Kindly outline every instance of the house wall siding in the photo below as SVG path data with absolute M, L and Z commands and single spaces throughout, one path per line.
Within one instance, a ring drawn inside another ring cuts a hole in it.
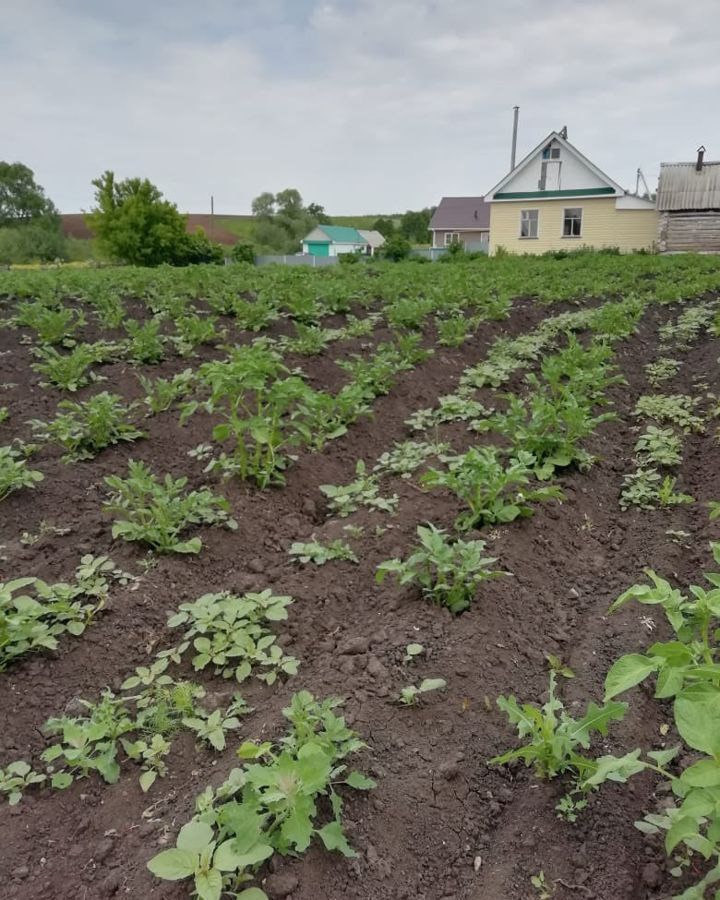
M 445 247 L 445 234 L 459 233 L 461 241 L 470 249 L 481 244 L 487 245 L 489 232 L 487 229 L 481 230 L 446 229 L 442 230 L 433 230 L 433 240 L 432 247 L 441 248 Z
M 689 210 L 687 211 L 665 211 L 660 213 L 658 239 L 658 249 L 662 252 L 711 252 L 720 253 L 720 210 L 709 210 L 697 211 Z
M 658 236 L 658 212 L 654 209 L 617 209 L 615 197 L 581 199 L 565 198 L 558 200 L 495 202 L 491 203 L 490 238 L 490 253 L 494 254 L 499 246 L 515 253 L 537 254 L 552 250 L 571 250 L 582 246 L 603 247 L 619 247 L 622 252 L 652 247 Z M 564 208 L 581 207 L 583 211 L 582 235 L 578 238 L 562 237 L 562 229 Z M 539 209 L 538 239 L 523 239 L 519 238 L 520 224 L 520 213 L 521 209 Z

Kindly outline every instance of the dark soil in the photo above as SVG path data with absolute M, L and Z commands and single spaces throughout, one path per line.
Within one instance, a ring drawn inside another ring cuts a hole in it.
M 717 437 L 712 432 L 687 438 L 679 486 L 698 502 L 671 510 L 619 512 L 618 499 L 623 475 L 632 469 L 634 402 L 648 388 L 642 367 L 657 355 L 657 328 L 672 312 L 650 310 L 636 336 L 618 346 L 618 364 L 628 383 L 609 389 L 618 420 L 603 424 L 588 447 L 599 459 L 591 471 L 563 476 L 564 504 L 540 507 L 534 516 L 482 536 L 510 576 L 485 583 L 468 613 L 455 617 L 389 582 L 376 588 L 373 574 L 380 561 L 406 552 L 421 521 L 449 527 L 460 509 L 451 496 L 392 479 L 383 487 L 402 496 L 398 515 L 359 513 L 346 520 L 328 520 L 320 484 L 349 482 L 358 458 L 370 464 L 395 441 L 411 436 L 403 420 L 454 388 L 463 368 L 481 359 L 498 334 L 518 335 L 561 307 L 539 308 L 523 300 L 506 323 L 488 323 L 461 350 L 442 349 L 412 372 L 400 374 L 391 394 L 376 401 L 373 418 L 363 419 L 321 453 L 301 455 L 282 490 L 259 492 L 237 482 L 215 487 L 231 500 L 239 530 L 203 529 L 203 551 L 197 558 L 163 558 L 143 572 L 141 548 L 111 539 L 109 519 L 101 513 L 105 474 L 123 472 L 128 458 L 147 460 L 157 471 L 188 475 L 193 488 L 207 482 L 201 464 L 186 452 L 209 438 L 209 421 L 197 415 L 181 430 L 174 411 L 147 420 L 148 440 L 106 451 L 93 461 L 64 466 L 55 450 L 43 450 L 36 459 L 46 478 L 34 492 L 17 492 L 2 503 L 0 579 L 32 574 L 55 580 L 70 577 L 81 553 L 109 553 L 117 564 L 141 576 L 131 588 L 114 588 L 110 605 L 80 639 L 66 638 L 56 653 L 24 659 L 0 675 L 0 766 L 16 758 L 37 759 L 46 742 L 39 728 L 79 697 L 95 698 L 105 685 L 117 688 L 132 669 L 174 638 L 165 624 L 168 612 L 208 591 L 272 589 L 296 598 L 280 642 L 302 662 L 299 674 L 281 685 L 246 684 L 242 692 L 255 712 L 244 719 L 237 741 L 280 734 L 282 706 L 300 688 L 345 698 L 346 718 L 369 745 L 360 761 L 379 784 L 369 795 L 347 796 L 345 821 L 358 857 L 349 861 L 314 844 L 302 858 L 276 858 L 264 886 L 271 896 L 299 900 L 521 900 L 537 896 L 529 877 L 542 869 L 557 898 L 658 900 L 674 889 L 660 841 L 645 839 L 632 823 L 657 805 L 656 780 L 642 775 L 627 786 L 603 786 L 573 826 L 553 813 L 564 785 L 536 781 L 527 769 L 489 767 L 487 759 L 515 745 L 515 734 L 494 704 L 499 693 L 537 702 L 547 689 L 546 653 L 556 654 L 577 674 L 560 689 L 572 712 L 601 697 L 605 672 L 620 654 L 650 642 L 636 607 L 606 616 L 611 602 L 649 566 L 686 584 L 709 567 L 708 539 L 715 534 L 703 503 L 720 497 Z M 158 883 L 144 866 L 192 815 L 195 797 L 208 783 L 219 784 L 236 762 L 231 748 L 219 757 L 195 746 L 188 734 L 176 738 L 168 775 L 143 795 L 131 763 L 115 787 L 87 778 L 63 792 L 29 790 L 17 808 L 0 807 L 3 846 L 0 875 L 7 900 L 103 900 L 114 897 L 171 899 L 189 897 L 188 884 Z M 26 431 L 18 423 L 50 416 L 61 393 L 40 388 L 17 332 L 0 330 L 0 380 L 18 384 L 10 393 L 12 418 L 0 427 L 0 443 Z M 631 714 L 595 747 L 601 753 L 663 746 L 660 728 L 668 713 L 640 689 L 630 694 Z M 698 379 L 717 391 L 720 342 L 704 338 L 687 355 L 671 391 L 699 394 Z M 312 536 L 344 536 L 361 562 L 298 566 L 287 554 L 289 544 Z M 361 343 L 298 361 L 315 385 L 335 389 L 344 375 L 330 360 L 360 349 Z M 449 687 L 415 708 L 399 708 L 392 700 L 409 681 L 445 677 Z M 103 368 L 105 387 L 134 398 L 141 395 L 131 368 L 120 364 Z M 410 668 L 402 666 L 403 649 L 410 641 L 423 643 L 428 653 Z M 208 701 L 227 702 L 233 690 L 224 682 L 207 678 Z M 39 536 L 42 524 L 72 529 L 66 536 L 46 533 L 30 544 L 19 541 L 23 531 Z M 447 432 L 458 450 L 473 438 L 453 425 Z M 669 540 L 668 528 L 691 533 L 688 547 Z M 173 360 L 149 374 L 165 374 L 185 368 L 187 361 Z M 341 530 L 347 523 L 367 526 L 359 539 Z M 376 538 L 374 527 L 391 526 Z

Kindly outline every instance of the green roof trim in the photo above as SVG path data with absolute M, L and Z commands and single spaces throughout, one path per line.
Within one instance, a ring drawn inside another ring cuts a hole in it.
M 351 243 L 366 244 L 367 242 L 356 228 L 347 226 L 318 225 L 318 227 L 329 239 L 332 243 Z
M 491 200 L 510 200 L 533 199 L 606 195 L 614 195 L 617 193 L 614 188 L 609 187 L 596 188 L 557 190 L 514 192 L 500 192 L 495 194 Z

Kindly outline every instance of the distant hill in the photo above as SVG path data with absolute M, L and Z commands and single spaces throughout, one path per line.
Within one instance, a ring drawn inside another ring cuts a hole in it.
M 238 242 L 239 237 L 248 236 L 254 218 L 250 215 L 214 216 L 214 221 L 210 214 L 188 214 L 187 231 L 192 234 L 199 228 L 203 228 L 210 239 L 225 245 L 233 245 Z M 94 237 L 85 222 L 84 213 L 75 214 L 62 214 L 61 219 L 61 228 L 64 236 L 84 240 L 88 240 Z
M 192 233 L 201 227 L 210 239 L 224 245 L 232 246 L 241 240 L 252 241 L 253 215 L 217 215 L 213 217 L 207 214 L 188 214 L 187 231 Z M 86 224 L 83 213 L 61 215 L 61 227 L 64 236 L 82 240 L 90 240 L 93 236 Z M 332 224 L 369 229 L 381 215 L 364 215 L 362 216 L 332 216 Z M 388 215 L 383 217 L 393 219 L 397 225 L 399 215 Z

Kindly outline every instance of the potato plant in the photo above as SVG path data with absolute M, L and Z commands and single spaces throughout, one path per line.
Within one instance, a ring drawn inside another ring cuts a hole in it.
M 533 516 L 533 504 L 554 499 L 561 500 L 565 498 L 559 487 L 554 485 L 533 485 L 536 459 L 532 453 L 521 451 L 504 463 L 501 452 L 494 448 L 472 448 L 460 456 L 445 458 L 447 468 L 443 470 L 431 468 L 421 478 L 422 484 L 432 487 L 444 487 L 456 494 L 468 508 L 456 519 L 456 526 L 459 530 L 464 531 L 490 524 L 511 522 L 520 517 Z
M 108 446 L 127 441 L 134 441 L 146 435 L 131 422 L 131 417 L 138 404 L 127 404 L 120 395 L 102 392 L 82 402 L 62 401 L 58 404 L 59 415 L 49 423 L 36 420 L 30 422 L 37 439 L 58 444 L 66 450 L 63 461 L 68 462 L 92 458 Z
M 23 456 L 20 449 L 8 445 L 0 447 L 0 501 L 4 499 L 12 492 L 25 488 L 34 488 L 44 477 L 42 472 L 28 468 L 27 460 Z
M 462 612 L 470 606 L 478 585 L 488 579 L 507 574 L 491 568 L 497 559 L 485 556 L 485 542 L 452 540 L 441 530 L 431 524 L 417 527 L 419 546 L 406 560 L 394 559 L 383 562 L 377 569 L 376 581 L 381 584 L 388 575 L 394 575 L 400 585 L 412 584 L 420 587 L 424 596 L 440 606 L 444 606 L 454 613 Z
M 168 474 L 161 480 L 144 463 L 129 460 L 127 478 L 116 475 L 106 477 L 105 482 L 112 493 L 103 508 L 104 512 L 115 515 L 112 531 L 113 538 L 121 537 L 125 540 L 143 542 L 159 553 L 195 554 L 200 552 L 203 543 L 199 537 L 182 540 L 181 535 L 189 526 L 221 524 L 230 529 L 237 529 L 237 524 L 230 514 L 230 504 L 223 498 L 213 494 L 206 488 L 190 491 L 185 490 L 188 481 L 186 477 L 174 478 Z

